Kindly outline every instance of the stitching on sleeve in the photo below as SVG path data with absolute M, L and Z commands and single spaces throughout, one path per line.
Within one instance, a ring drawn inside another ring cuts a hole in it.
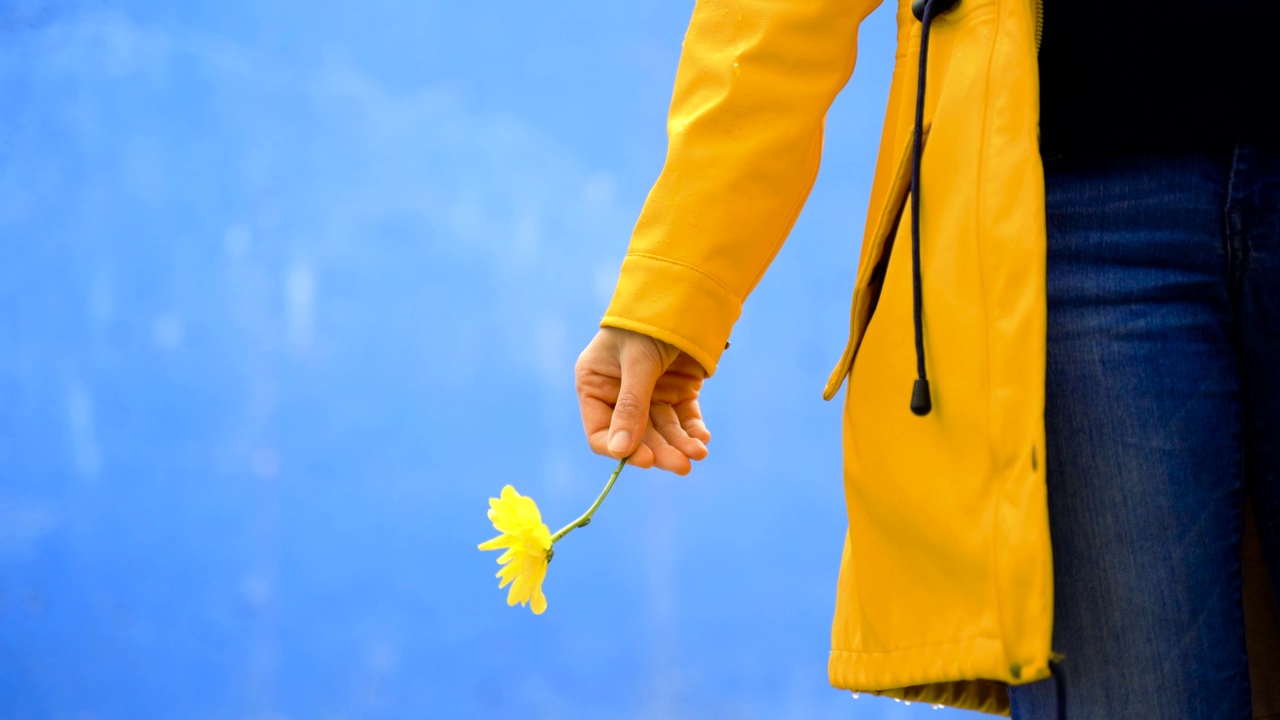
M 700 269 L 687 263 L 656 255 L 640 252 L 629 252 L 626 256 L 643 258 L 661 262 L 673 265 L 687 269 L 699 274 L 708 279 L 741 304 L 744 302 L 744 299 L 715 277 Z

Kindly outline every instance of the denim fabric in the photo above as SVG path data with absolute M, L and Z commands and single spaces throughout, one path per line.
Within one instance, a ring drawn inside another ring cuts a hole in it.
M 1280 154 L 1257 146 L 1153 156 L 1057 160 L 1046 165 L 1048 240 L 1048 348 L 1046 390 L 1047 482 L 1055 582 L 1054 649 L 1067 655 L 1061 666 L 1067 719 L 1244 720 L 1252 716 L 1241 597 L 1242 492 L 1249 490 L 1253 498 L 1271 578 L 1280 578 Z M 1053 678 L 1010 688 L 1013 720 L 1057 720 L 1056 688 Z

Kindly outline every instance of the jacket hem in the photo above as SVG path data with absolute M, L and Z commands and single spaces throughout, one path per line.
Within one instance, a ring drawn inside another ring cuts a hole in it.
M 829 681 L 835 688 L 910 701 L 937 704 L 996 715 L 1010 716 L 1008 685 L 1010 681 L 1020 684 L 1049 677 L 1047 665 L 1020 671 L 1017 680 L 1013 678 L 1002 641 L 985 637 L 972 637 L 957 641 L 898 650 L 875 652 L 832 651 L 829 660 Z

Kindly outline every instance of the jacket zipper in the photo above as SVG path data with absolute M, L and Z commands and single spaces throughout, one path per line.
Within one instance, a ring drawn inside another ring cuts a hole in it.
M 1040 51 L 1043 37 L 1044 21 L 1044 0 L 1036 0 L 1035 5 L 1035 43 L 1037 54 L 1038 55 Z

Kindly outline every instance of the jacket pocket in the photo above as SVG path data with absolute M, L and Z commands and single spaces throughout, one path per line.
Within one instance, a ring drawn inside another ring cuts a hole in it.
M 841 358 L 831 374 L 823 394 L 824 400 L 830 400 L 837 394 L 850 371 L 860 343 L 877 305 L 900 222 L 909 198 L 911 185 L 914 131 L 910 131 L 901 150 L 890 188 L 881 207 L 874 231 L 864 238 L 864 248 L 853 295 L 849 337 Z M 926 122 L 922 134 L 922 144 L 927 144 L 931 123 Z

